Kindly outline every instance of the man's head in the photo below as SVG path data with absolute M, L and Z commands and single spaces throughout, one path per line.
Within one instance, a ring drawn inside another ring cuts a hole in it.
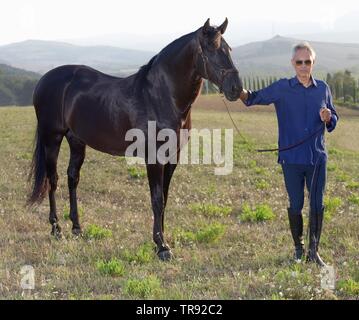
M 312 72 L 314 63 L 315 62 L 316 54 L 314 50 L 310 45 L 308 42 L 303 42 L 298 44 L 293 47 L 292 58 L 291 62 L 295 70 L 298 77 L 302 79 L 305 78 L 309 78 Z

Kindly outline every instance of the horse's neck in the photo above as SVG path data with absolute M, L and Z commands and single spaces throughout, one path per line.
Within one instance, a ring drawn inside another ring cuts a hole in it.
M 202 85 L 202 79 L 198 74 L 196 70 L 196 65 L 198 52 L 195 39 L 184 47 L 173 57 L 167 59 L 168 75 L 172 85 L 171 88 L 172 94 L 177 108 L 183 112 L 187 112 L 190 107 L 200 93 Z

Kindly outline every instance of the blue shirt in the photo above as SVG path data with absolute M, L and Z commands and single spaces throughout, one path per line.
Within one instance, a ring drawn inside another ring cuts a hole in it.
M 289 79 L 282 79 L 259 91 L 249 91 L 249 95 L 247 101 L 245 102 L 246 106 L 259 105 L 268 105 L 274 103 L 278 120 L 279 138 L 278 142 L 279 148 L 284 148 L 298 143 L 307 138 L 322 127 L 320 132 L 302 144 L 291 149 L 279 152 L 278 159 L 278 163 L 314 165 L 318 162 L 327 161 L 327 153 L 325 147 L 324 131 L 326 126 L 328 132 L 333 131 L 339 118 L 335 109 L 329 86 L 323 81 L 312 79 L 312 84 L 307 88 L 300 83 L 297 77 Z M 330 109 L 332 113 L 330 122 L 324 126 L 320 118 L 319 112 L 322 107 L 326 107 Z

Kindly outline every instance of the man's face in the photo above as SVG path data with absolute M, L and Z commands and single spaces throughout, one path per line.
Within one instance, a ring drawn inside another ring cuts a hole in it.
M 298 77 L 303 78 L 309 78 L 312 72 L 314 61 L 310 53 L 307 49 L 301 49 L 296 52 L 296 53 L 292 60 L 292 64 L 295 70 Z

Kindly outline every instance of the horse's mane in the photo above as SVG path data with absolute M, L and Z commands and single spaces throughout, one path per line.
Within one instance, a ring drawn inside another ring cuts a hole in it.
M 169 44 L 164 48 L 156 55 L 151 58 L 149 62 L 145 65 L 141 66 L 135 77 L 135 87 L 140 88 L 145 86 L 148 82 L 147 76 L 151 69 L 153 68 L 154 64 L 157 64 L 169 57 L 173 57 L 177 53 L 183 48 L 185 44 L 192 40 L 197 31 L 190 33 L 179 38 L 175 40 Z

